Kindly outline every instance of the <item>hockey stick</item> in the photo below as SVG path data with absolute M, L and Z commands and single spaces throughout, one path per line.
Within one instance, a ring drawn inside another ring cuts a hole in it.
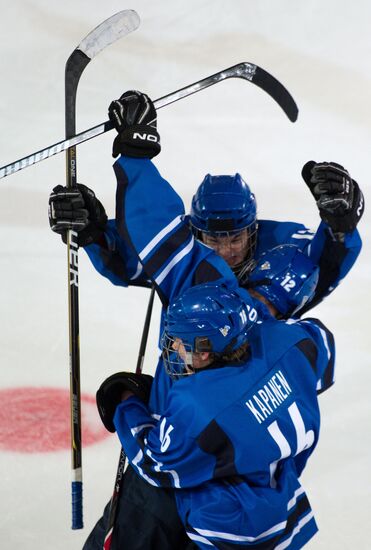
M 71 448 L 72 476 L 72 529 L 83 529 L 82 482 L 81 414 L 80 383 L 79 317 L 78 300 L 78 255 L 77 232 L 68 231 L 67 240 L 68 273 L 69 339 L 70 379 Z M 67 140 L 76 134 L 76 97 L 79 80 L 85 68 L 94 56 L 113 42 L 133 31 L 139 26 L 139 17 L 135 11 L 129 10 L 124 10 L 110 17 L 88 34 L 72 53 L 65 64 L 65 133 Z M 77 185 L 76 146 L 70 146 L 66 152 L 66 186 L 70 188 Z
M 154 103 L 157 110 L 163 107 L 229 78 L 240 78 L 250 82 L 258 86 L 271 96 L 286 114 L 290 121 L 295 122 L 298 115 L 298 108 L 293 98 L 286 88 L 274 77 L 266 71 L 256 65 L 246 62 L 242 62 L 183 88 L 157 99 Z M 70 147 L 77 145 L 104 133 L 112 129 L 113 125 L 110 121 L 106 121 L 79 134 L 41 150 L 19 160 L 0 168 L 0 179 L 12 174 L 48 158 L 65 150 Z
M 121 448 L 120 456 L 115 480 L 114 489 L 111 499 L 108 522 L 106 529 L 106 534 L 103 546 L 103 550 L 109 550 L 111 545 L 113 530 L 115 525 L 118 501 L 123 487 L 123 475 L 125 467 L 126 457 L 124 449 Z M 149 331 L 155 293 L 155 288 L 153 285 L 150 295 L 142 335 L 138 356 L 135 374 L 140 374 L 142 371 Z

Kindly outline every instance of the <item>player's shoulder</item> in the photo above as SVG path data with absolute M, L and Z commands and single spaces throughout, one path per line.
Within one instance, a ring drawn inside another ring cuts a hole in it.
M 258 221 L 259 227 L 259 231 L 270 231 L 274 230 L 287 231 L 293 231 L 301 229 L 308 229 L 302 223 L 291 221 L 267 220 L 269 219 L 259 219 Z
M 313 232 L 300 223 L 289 221 L 266 220 L 265 219 L 257 221 L 259 225 L 258 236 L 258 247 L 261 252 L 283 243 L 291 242 L 300 239 L 310 238 L 313 236 Z
M 313 338 L 317 340 L 330 341 L 335 340 L 331 331 L 322 321 L 317 318 L 308 317 L 306 318 L 298 319 L 294 321 L 290 320 L 286 323 L 294 322 L 295 326 L 300 328 L 308 335 Z
M 268 366 L 277 362 L 282 357 L 298 346 L 299 343 L 305 340 L 312 340 L 312 335 L 300 323 L 292 322 L 288 322 L 271 317 L 264 320 L 257 328 L 251 342 L 254 357 L 264 357 Z
M 305 335 L 305 330 L 300 321 L 295 319 L 280 320 L 276 318 L 272 316 L 263 321 L 260 326 L 260 330 L 264 338 L 273 338 L 275 342 L 284 336 L 284 341 L 289 340 L 294 340 Z

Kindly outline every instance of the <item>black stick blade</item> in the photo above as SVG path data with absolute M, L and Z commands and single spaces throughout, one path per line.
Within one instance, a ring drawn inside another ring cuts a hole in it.
M 280 106 L 286 114 L 290 121 L 295 122 L 298 117 L 298 108 L 293 98 L 286 88 L 274 77 L 269 73 L 256 65 L 256 70 L 251 81 L 270 95 Z

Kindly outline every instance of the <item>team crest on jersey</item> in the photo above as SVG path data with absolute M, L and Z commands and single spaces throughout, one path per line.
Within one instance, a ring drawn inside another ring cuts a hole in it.
M 263 270 L 267 270 L 271 269 L 271 266 L 269 261 L 265 261 L 261 266 L 260 269 Z
M 228 334 L 231 327 L 227 325 L 223 326 L 225 327 L 219 329 L 223 336 L 226 337 Z

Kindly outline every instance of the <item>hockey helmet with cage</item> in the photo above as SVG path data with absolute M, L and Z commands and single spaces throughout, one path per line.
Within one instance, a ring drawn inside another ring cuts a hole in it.
M 195 232 L 225 233 L 233 231 L 240 231 L 244 229 L 253 227 L 256 223 L 257 211 L 255 197 L 248 185 L 238 172 L 234 176 L 228 175 L 222 175 L 214 176 L 207 174 L 194 195 L 192 199 L 190 218 L 192 226 Z
M 262 254 L 253 270 L 249 275 L 247 287 L 253 289 L 265 298 L 277 309 L 281 316 L 286 317 L 294 314 L 312 299 L 318 282 L 319 274 L 319 268 L 304 252 L 294 245 L 287 244 L 278 246 Z
M 253 301 L 246 290 L 239 288 L 232 290 L 214 283 L 204 283 L 188 289 L 169 306 L 165 320 L 162 342 L 163 356 L 165 368 L 168 374 L 177 376 L 190 373 L 185 370 L 186 364 L 192 365 L 192 353 L 210 352 L 217 356 L 231 353 L 247 342 L 247 333 L 257 321 L 257 312 L 253 305 Z M 186 352 L 186 360 L 173 351 L 175 341 L 180 341 Z
M 196 238 L 204 242 L 219 252 L 230 265 L 238 278 L 243 276 L 250 271 L 254 264 L 254 257 L 257 239 L 257 210 L 255 197 L 248 185 L 237 172 L 234 176 L 224 175 L 213 176 L 209 174 L 204 178 L 192 200 L 190 216 L 191 227 Z M 219 251 L 219 246 L 225 247 L 226 236 L 230 246 L 226 255 Z M 235 239 L 241 234 L 241 240 L 238 245 Z M 237 262 L 233 263 L 234 256 L 238 258 Z M 242 237 L 243 229 L 247 232 Z M 237 245 L 243 247 L 238 251 Z M 235 253 L 231 252 L 233 246 Z

